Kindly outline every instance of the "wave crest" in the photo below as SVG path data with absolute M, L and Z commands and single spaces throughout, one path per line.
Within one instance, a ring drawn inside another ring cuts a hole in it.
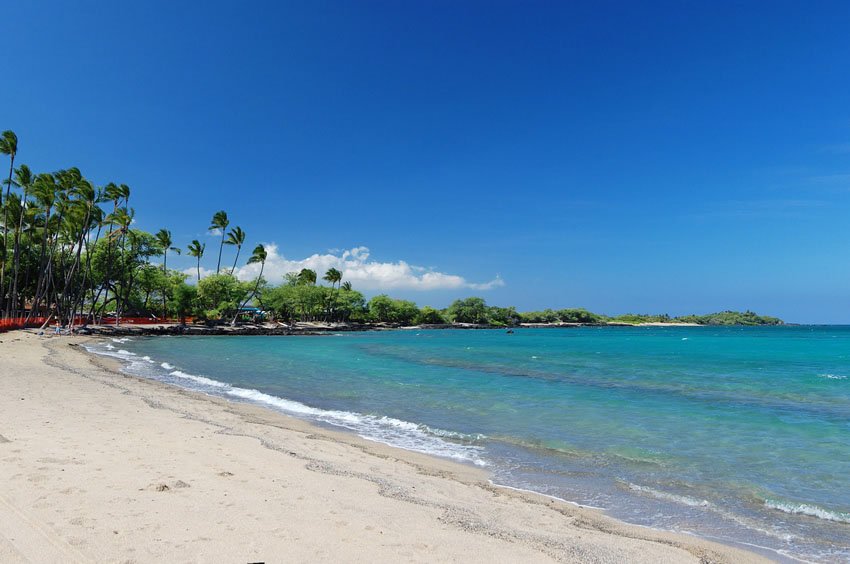
M 805 515 L 829 521 L 844 523 L 850 523 L 850 513 L 831 510 L 810 504 L 789 502 L 770 500 L 765 500 L 764 505 L 768 508 L 791 514 Z
M 207 377 L 184 372 L 168 362 L 159 363 L 148 356 L 138 357 L 135 353 L 122 349 L 116 351 L 110 343 L 95 347 L 85 347 L 93 353 L 119 358 L 125 362 L 125 370 L 135 375 L 155 379 L 197 391 L 263 405 L 288 414 L 348 429 L 365 439 L 400 448 L 472 463 L 479 466 L 488 465 L 481 457 L 483 447 L 472 444 L 483 439 L 484 435 L 471 435 L 439 429 L 387 416 L 366 414 L 337 410 L 327 410 L 314 407 L 295 401 L 265 393 L 255 389 L 242 388 Z

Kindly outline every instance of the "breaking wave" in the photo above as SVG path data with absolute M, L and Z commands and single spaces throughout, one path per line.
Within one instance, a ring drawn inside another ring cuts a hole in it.
M 116 350 L 107 343 L 99 346 L 86 346 L 91 353 L 122 359 L 125 363 L 125 370 L 134 375 L 150 378 L 193 390 L 217 396 L 266 406 L 290 415 L 351 430 L 363 438 L 396 447 L 471 463 L 480 466 L 488 465 L 481 456 L 484 447 L 472 444 L 484 438 L 482 435 L 468 435 L 384 416 L 337 410 L 327 410 L 314 407 L 292 400 L 268 394 L 255 389 L 243 388 L 203 376 L 187 373 L 167 362 L 158 363 L 149 357 L 139 357 L 134 353 L 124 349 Z

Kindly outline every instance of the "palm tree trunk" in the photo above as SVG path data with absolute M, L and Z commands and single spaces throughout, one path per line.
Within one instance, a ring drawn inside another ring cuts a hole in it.
M 238 261 L 239 254 L 241 250 L 241 245 L 237 245 L 237 252 L 236 256 L 234 260 L 233 267 L 231 268 L 230 275 L 232 276 Z
M 91 217 L 91 207 L 88 207 L 85 218 L 80 227 L 80 232 L 76 246 L 77 249 L 70 269 L 66 274 L 65 283 L 61 294 L 64 302 L 71 287 L 71 283 L 78 267 L 80 266 L 84 240 L 89 228 Z M 71 324 L 73 324 L 74 316 L 76 309 L 76 298 L 69 300 L 74 307 L 70 313 Z M 84 279 L 81 287 L 84 287 L 85 279 Z
M 222 233 L 220 245 L 220 251 L 219 251 L 217 267 L 216 274 L 219 274 L 222 254 L 224 241 L 224 229 L 222 229 Z
M 17 229 L 15 235 L 15 242 L 13 264 L 13 272 L 12 289 L 10 298 L 13 308 L 11 312 L 11 316 L 16 316 L 17 312 L 17 297 L 19 273 L 20 253 L 20 238 L 23 226 L 24 219 L 28 194 L 26 186 L 24 187 L 21 210 Z
M 50 225 L 52 206 L 47 208 L 45 218 L 44 232 L 42 242 L 40 253 L 38 275 L 32 307 L 27 319 L 33 316 L 33 314 L 38 312 L 42 295 L 42 289 L 47 286 L 47 278 L 50 264 L 47 246 L 49 238 Z
M 165 249 L 163 253 L 163 273 L 166 278 L 164 282 L 163 292 L 162 296 L 163 314 L 163 320 L 164 322 L 167 316 L 166 294 L 168 282 L 167 281 L 167 249 Z
M 254 288 L 252 292 L 247 299 L 243 302 L 241 306 L 237 307 L 236 313 L 233 318 L 231 322 L 231 326 L 234 326 L 239 315 L 240 310 L 245 307 L 250 300 L 255 296 L 257 292 L 262 279 L 262 274 L 264 269 L 264 265 L 265 261 L 261 262 L 261 269 L 259 274 Z
M 112 247 L 114 242 L 112 235 L 114 228 L 114 224 L 110 221 L 110 227 L 107 236 L 108 241 L 107 252 L 107 265 L 106 278 L 104 281 L 105 292 L 104 297 L 104 307 L 101 308 L 100 317 L 99 321 L 102 321 L 102 315 L 105 310 L 105 305 L 108 301 L 109 297 L 109 283 L 111 278 L 112 266 L 112 262 L 111 258 L 112 252 Z M 112 215 L 114 219 L 118 206 L 118 201 L 116 198 L 113 202 L 113 211 Z
M 0 263 L 0 306 L 6 303 L 5 280 L 5 272 L 7 253 L 7 236 L 8 232 L 7 221 L 7 217 L 8 207 L 3 205 L 3 200 L 0 198 L 0 206 L 3 206 L 3 243 L 2 260 Z M 12 180 L 14 168 L 14 153 L 10 157 L 10 167 L 6 192 L 5 200 L 8 201 L 10 194 L 12 184 Z
M 116 294 L 116 326 L 120 325 L 120 319 L 122 312 L 122 302 L 120 292 Z M 119 243 L 122 258 L 126 259 L 126 248 L 125 244 L 126 240 L 126 229 L 129 229 L 129 225 L 127 225 L 124 231 L 122 231 Z M 130 285 L 128 279 L 128 288 Z
M 96 297 L 95 291 L 96 285 L 92 271 L 92 253 L 87 241 L 86 246 L 86 267 L 90 286 L 89 290 L 91 295 L 92 302 L 87 319 L 91 322 L 94 322 L 94 313 L 96 305 L 96 300 L 99 295 L 99 290 Z M 102 221 L 98 221 L 98 228 L 94 242 L 91 247 L 95 250 L 102 230 Z

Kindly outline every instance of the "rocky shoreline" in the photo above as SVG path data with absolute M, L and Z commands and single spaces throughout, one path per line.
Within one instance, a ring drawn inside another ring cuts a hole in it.
M 214 336 L 223 335 L 294 336 L 321 335 L 330 333 L 396 330 L 485 329 L 500 329 L 508 331 L 520 328 L 552 328 L 657 326 L 700 326 L 695 324 L 663 324 L 657 323 L 637 324 L 615 323 L 530 323 L 512 327 L 484 324 L 449 324 L 404 326 L 396 324 L 324 323 L 306 323 L 282 324 L 244 324 L 233 326 L 222 324 L 215 325 L 197 324 L 146 324 L 94 325 L 77 328 L 73 333 L 83 335 L 130 336 L 157 335 L 201 335 Z

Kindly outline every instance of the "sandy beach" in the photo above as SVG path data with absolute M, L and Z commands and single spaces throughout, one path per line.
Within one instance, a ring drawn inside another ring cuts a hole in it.
M 0 334 L 0 456 L 4 486 L 0 493 L 0 562 L 295 562 L 320 561 L 451 562 L 760 562 L 758 555 L 696 538 L 622 524 L 595 510 L 491 485 L 482 470 L 394 448 L 314 426 L 256 406 L 232 403 L 118 373 L 116 367 L 81 350 L 82 337 L 42 337 L 23 331 Z

